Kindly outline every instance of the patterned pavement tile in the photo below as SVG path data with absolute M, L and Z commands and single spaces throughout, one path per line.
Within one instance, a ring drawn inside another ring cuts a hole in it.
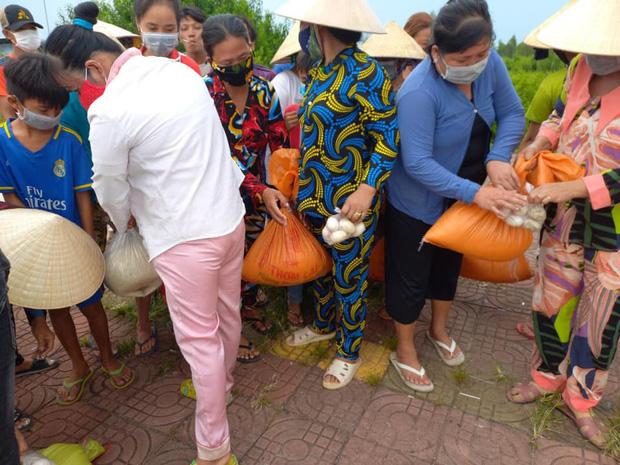
M 112 416 L 100 423 L 93 431 L 89 433 L 89 437 L 98 440 L 107 451 L 96 461 L 97 465 L 127 465 L 142 464 L 150 453 L 161 448 L 168 439 L 164 434 L 127 422 L 126 420 L 116 416 Z
M 531 463 L 531 448 L 528 435 L 501 424 L 482 419 L 472 415 L 466 414 L 456 409 L 452 409 L 447 416 L 441 440 L 442 444 L 437 456 L 436 465 L 525 465 Z
M 434 462 L 421 459 L 413 454 L 403 451 L 397 451 L 383 445 L 354 436 L 350 438 L 336 464 L 339 465 L 375 465 L 379 464 L 402 465 L 432 465 Z M 414 437 L 411 441 L 415 441 Z
M 137 422 L 148 428 L 152 428 L 167 434 L 172 430 L 176 430 L 178 426 L 193 414 L 195 406 L 193 400 L 180 396 L 179 387 L 183 380 L 182 376 L 166 376 L 145 384 L 139 389 L 127 396 L 122 404 L 116 406 L 114 413 L 131 421 Z
M 354 380 L 344 389 L 333 391 L 326 390 L 322 386 L 323 371 L 317 368 L 312 368 L 300 386 L 286 404 L 287 412 L 321 422 L 343 431 L 352 432 L 362 416 L 372 395 L 372 389 L 364 383 Z
M 270 354 L 263 354 L 261 362 L 249 364 L 238 364 L 234 374 L 236 383 L 233 391 L 250 398 L 260 396 L 268 398 L 270 402 L 276 405 L 285 403 L 296 390 L 309 371 L 309 367 L 295 363 L 287 359 L 279 358 Z
M 196 456 L 196 448 L 186 444 L 170 441 L 158 450 L 153 452 L 148 459 L 144 461 L 144 465 L 189 465 Z
M 364 415 L 354 431 L 353 436 L 368 442 L 374 443 L 397 452 L 404 457 L 409 457 L 414 464 L 419 460 L 423 462 L 433 462 L 439 443 L 444 422 L 449 411 L 448 407 L 441 407 L 429 402 L 409 396 L 392 392 L 384 388 L 379 388 L 370 403 L 366 408 Z
M 241 461 L 243 465 L 285 465 L 289 464 L 304 465 L 326 465 L 335 463 L 348 438 L 346 434 L 330 425 L 325 425 L 319 422 L 286 414 L 282 414 L 275 419 L 247 453 L 243 456 Z
M 79 442 L 88 436 L 103 422 L 112 414 L 108 411 L 95 407 L 84 402 L 79 402 L 71 406 L 58 406 L 53 402 L 34 414 L 32 430 L 26 434 L 26 439 L 33 448 L 43 448 L 53 443 L 74 443 Z
M 537 447 L 534 451 L 534 465 L 613 465 L 617 463 L 613 459 L 598 452 L 564 444 L 561 442 L 545 440 L 538 441 Z

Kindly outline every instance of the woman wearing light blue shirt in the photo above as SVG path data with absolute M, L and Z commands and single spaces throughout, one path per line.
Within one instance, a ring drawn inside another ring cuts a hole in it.
M 465 358 L 457 344 L 447 333 L 446 324 L 456 289 L 462 257 L 457 253 L 428 244 L 419 245 L 425 233 L 455 200 L 472 203 L 499 214 L 504 209 L 517 209 L 526 202 L 518 192 L 518 179 L 509 161 L 520 140 L 524 127 L 524 111 L 501 58 L 491 47 L 493 39 L 493 27 L 485 0 L 453 0 L 442 8 L 434 23 L 429 55 L 414 71 L 400 90 L 398 97 L 398 117 L 401 134 L 401 153 L 387 186 L 386 239 L 386 307 L 395 322 L 398 344 L 397 351 L 391 355 L 391 360 L 404 383 L 412 389 L 428 393 L 434 386 L 419 361 L 414 343 L 414 326 L 428 297 L 432 302 L 432 320 L 427 336 L 445 365 L 454 366 L 462 364 Z M 494 142 L 491 148 L 491 126 L 497 125 Z M 481 186 L 488 175 L 492 184 Z

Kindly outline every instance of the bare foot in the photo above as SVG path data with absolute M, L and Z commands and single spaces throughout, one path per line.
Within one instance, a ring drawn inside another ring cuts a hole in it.
M 296 303 L 288 302 L 288 320 L 292 327 L 301 327 L 304 323 L 304 319 L 302 313 L 300 304 Z
M 146 355 L 150 353 L 155 347 L 157 342 L 156 337 L 152 334 L 150 329 L 142 330 L 144 329 L 137 329 L 136 342 L 134 352 L 136 356 Z
M 110 376 L 110 380 L 113 384 L 116 389 L 121 389 L 131 382 L 133 381 L 135 375 L 132 369 L 123 364 L 115 358 L 105 364 L 102 360 L 102 365 L 104 369 Z M 123 367 L 123 368 L 119 373 L 118 371 Z
M 57 390 L 57 395 L 59 400 L 65 403 L 73 402 L 79 395 L 82 386 L 78 381 L 83 379 L 89 375 L 90 369 L 86 364 L 82 367 L 78 368 L 74 368 L 66 380 L 71 385 L 70 389 L 65 387 L 64 382 Z
M 247 338 L 247 337 L 242 334 L 241 336 L 239 349 L 238 352 L 237 359 L 252 360 L 260 356 L 261 354 Z

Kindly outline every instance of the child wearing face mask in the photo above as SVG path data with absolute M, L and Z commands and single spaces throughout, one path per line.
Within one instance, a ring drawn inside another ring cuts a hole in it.
M 93 219 L 93 205 L 91 200 L 92 170 L 79 136 L 71 130 L 60 125 L 61 109 L 68 103 L 68 92 L 57 82 L 58 70 L 54 60 L 42 54 L 26 54 L 7 65 L 5 69 L 9 104 L 17 117 L 6 121 L 0 131 L 0 190 L 6 202 L 16 206 L 43 210 L 57 214 L 80 226 L 92 236 L 94 232 Z M 72 371 L 57 393 L 57 404 L 69 405 L 79 401 L 94 372 L 88 365 L 82 353 L 69 308 L 49 311 L 55 333 L 72 361 Z M 99 348 L 103 372 L 109 377 L 112 388 L 123 389 L 133 383 L 135 373 L 114 357 L 109 336 L 107 318 L 101 304 L 103 287 L 95 295 L 78 306 L 87 319 L 92 334 Z
M 0 23 L 5 37 L 12 44 L 13 50 L 9 55 L 0 58 L 0 115 L 4 121 L 15 116 L 7 102 L 7 98 L 6 83 L 3 70 L 5 65 L 9 60 L 17 58 L 24 53 L 37 51 L 41 44 L 41 39 L 37 30 L 43 26 L 36 22 L 29 10 L 21 6 L 12 4 L 5 7 L 0 12 Z
M 199 66 L 192 58 L 179 52 L 176 48 L 179 43 L 179 25 L 181 18 L 181 6 L 179 0 L 136 0 L 134 7 L 137 26 L 140 31 L 143 45 L 141 51 L 144 56 L 151 56 L 166 57 L 180 62 L 190 67 L 201 75 Z

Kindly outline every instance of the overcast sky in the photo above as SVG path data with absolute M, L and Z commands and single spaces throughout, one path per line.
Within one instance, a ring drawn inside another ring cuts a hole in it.
M 516 2 L 508 0 L 488 0 L 495 25 L 496 33 L 498 38 L 505 41 L 514 34 L 521 41 L 528 32 L 561 7 L 568 0 L 520 0 Z M 384 22 L 394 20 L 402 25 L 411 14 L 418 11 L 438 12 L 446 0 L 368 0 L 375 11 Z M 80 2 L 76 0 L 6 0 L 20 4 L 30 9 L 37 20 L 46 26 L 49 21 L 49 26 L 53 28 L 58 22 L 58 12 L 68 5 L 73 5 Z M 264 7 L 268 10 L 274 10 L 285 1 L 283 0 L 263 0 Z M 47 21 L 44 7 L 47 6 Z

